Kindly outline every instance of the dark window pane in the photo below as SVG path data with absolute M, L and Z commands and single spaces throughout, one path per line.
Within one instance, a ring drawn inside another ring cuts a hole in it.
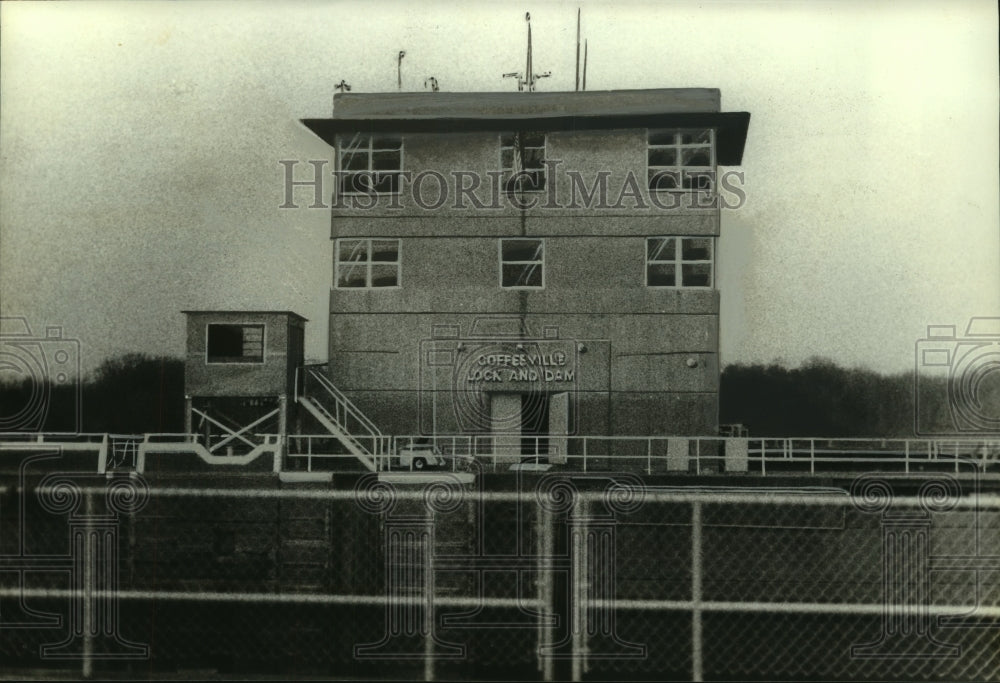
M 348 171 L 361 171 L 368 170 L 368 155 L 367 150 L 353 153 L 349 152 L 342 155 L 341 160 L 341 170 Z
M 671 261 L 675 259 L 675 238 L 651 238 L 647 240 L 647 261 Z
M 676 285 L 675 278 L 675 266 L 672 264 L 649 264 L 647 267 L 647 286 L 672 287 Z
M 544 150 L 528 148 L 524 150 L 523 163 L 525 169 L 539 169 L 544 168 L 543 162 L 544 158 Z
M 502 241 L 502 251 L 503 261 L 540 261 L 543 257 L 543 244 L 541 240 L 524 240 L 511 239 Z
M 207 351 L 207 360 L 211 363 L 234 362 L 263 362 L 263 325 L 239 325 L 213 324 L 208 326 Z
M 235 325 L 208 325 L 208 356 L 210 361 L 216 358 L 229 358 L 242 356 L 242 327 Z
M 682 267 L 682 285 L 686 287 L 707 287 L 711 285 L 711 264 L 684 264 Z
M 677 157 L 676 150 L 663 148 L 654 148 L 648 150 L 648 165 L 653 166 L 675 166 L 677 162 Z
M 502 169 L 513 169 L 514 157 L 512 149 L 501 149 L 501 163 Z
M 524 143 L 525 147 L 533 147 L 544 148 L 545 142 L 545 135 L 542 133 L 526 133 L 523 135 L 524 139 Z
M 711 166 L 710 148 L 698 148 L 682 149 L 681 164 L 684 166 Z
M 512 134 L 505 134 L 501 136 L 501 144 L 503 147 L 507 147 L 511 148 L 515 146 L 516 137 Z
M 372 287 L 394 287 L 398 285 L 398 266 L 394 265 L 372 265 Z
M 338 287 L 348 288 L 366 287 L 367 265 L 364 263 L 357 264 L 347 263 L 343 263 L 338 266 Z
M 689 144 L 710 143 L 710 130 L 701 130 L 699 131 L 685 131 L 680 134 L 681 144 Z
M 372 261 L 379 262 L 394 262 L 398 260 L 398 240 L 373 240 L 372 245 Z
M 400 153 L 392 151 L 388 152 L 378 151 L 380 152 L 373 152 L 372 159 L 372 170 L 399 170 L 401 166 L 400 161 Z
M 656 131 L 649 131 L 648 138 L 648 144 L 653 145 L 665 145 L 674 144 L 674 133 L 670 132 Z
M 682 260 L 688 261 L 695 260 L 711 260 L 711 240 L 708 238 L 689 238 L 682 240 Z
M 399 173 L 376 173 L 372 187 L 375 193 L 384 194 L 391 194 L 399 192 Z
M 367 261 L 367 242 L 364 240 L 341 240 L 339 243 L 339 261 Z
M 542 270 L 540 264 L 505 264 L 502 268 L 502 283 L 504 287 L 542 287 Z

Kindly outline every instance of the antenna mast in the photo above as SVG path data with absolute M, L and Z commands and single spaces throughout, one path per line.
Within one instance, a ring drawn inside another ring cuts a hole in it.
M 402 60 L 405 56 L 405 51 L 401 50 L 398 52 L 397 63 L 397 70 L 398 90 L 401 90 L 402 85 L 401 78 L 401 64 Z
M 534 91 L 536 81 L 542 78 L 546 78 L 551 76 L 551 72 L 546 72 L 539 74 L 533 73 L 532 37 L 530 21 L 530 13 L 525 13 L 525 19 L 528 25 L 528 36 L 525 72 L 510 72 L 503 74 L 503 78 L 516 78 L 518 85 L 518 91 L 521 92 L 525 91 L 530 92 Z
M 580 38 L 581 34 L 580 30 L 581 12 L 580 8 L 578 8 L 576 43 L 576 64 L 575 87 L 576 92 L 580 90 Z
M 532 37 L 530 19 L 530 13 L 525 13 L 525 19 L 527 23 L 527 56 L 525 73 L 525 77 L 527 80 L 528 92 L 532 92 L 534 88 L 534 84 L 532 74 Z

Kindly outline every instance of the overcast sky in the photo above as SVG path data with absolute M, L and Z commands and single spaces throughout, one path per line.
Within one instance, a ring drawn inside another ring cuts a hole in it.
M 345 78 L 358 93 L 396 90 L 396 52 L 405 49 L 403 89 L 420 90 L 430 74 L 448 91 L 503 91 L 517 88 L 500 74 L 521 69 L 526 48 L 524 11 L 531 11 L 536 69 L 554 73 L 538 90 L 573 90 L 576 7 L 583 6 L 583 35 L 589 39 L 588 89 L 719 87 L 724 110 L 752 112 L 745 158 L 747 205 L 724 213 L 717 277 L 723 300 L 723 363 L 781 360 L 793 365 L 814 354 L 887 372 L 912 369 L 914 345 L 929 324 L 965 324 L 970 316 L 1000 315 L 997 10 L 994 2 L 865 2 L 613 2 L 447 3 L 3 2 L 0 12 L 0 313 L 27 316 L 36 332 L 54 324 L 80 340 L 85 370 L 111 355 L 132 351 L 181 355 L 185 308 L 292 309 L 308 317 L 307 356 L 325 359 L 332 252 L 328 210 L 282 210 L 283 159 L 328 159 L 330 150 L 297 121 L 329 115 L 334 84 Z

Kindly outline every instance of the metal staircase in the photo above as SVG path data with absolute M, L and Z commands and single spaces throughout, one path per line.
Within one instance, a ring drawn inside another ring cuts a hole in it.
M 355 457 L 371 471 L 378 471 L 380 460 L 388 455 L 390 439 L 382 434 L 378 429 L 329 379 L 320 368 L 326 366 L 304 366 L 297 369 L 296 400 Z

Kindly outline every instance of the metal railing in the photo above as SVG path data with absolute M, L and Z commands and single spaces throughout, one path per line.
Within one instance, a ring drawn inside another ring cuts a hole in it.
M 358 422 L 359 427 L 345 435 L 325 434 L 288 434 L 288 460 L 306 460 L 306 469 L 311 471 L 315 461 L 343 462 L 348 465 L 357 458 L 336 445 L 345 441 L 373 457 L 378 470 L 400 469 L 398 455 L 401 449 L 414 443 L 425 443 L 434 448 L 450 470 L 466 469 L 471 459 L 494 471 L 504 470 L 514 463 L 549 463 L 570 471 L 627 471 L 650 474 L 667 472 L 714 473 L 745 473 L 763 476 L 848 475 L 871 471 L 914 473 L 952 472 L 964 476 L 971 464 L 979 472 L 1000 471 L 1000 439 L 872 439 L 693 437 L 675 436 L 553 436 L 473 434 L 453 435 L 384 435 L 345 398 L 339 424 Z M 128 470 L 138 444 L 200 444 L 213 453 L 232 440 L 231 436 L 173 433 L 136 435 L 23 433 L 0 433 L 0 452 L 53 447 L 67 452 L 94 453 L 98 472 L 105 467 Z M 244 433 L 260 444 L 277 443 L 277 433 Z
M 383 448 L 384 436 L 374 423 L 341 392 L 320 368 L 326 365 L 310 365 L 297 368 L 295 386 L 296 400 L 304 399 L 311 401 L 311 405 L 317 409 L 344 433 L 342 437 L 367 454 L 377 458 L 387 454 Z

